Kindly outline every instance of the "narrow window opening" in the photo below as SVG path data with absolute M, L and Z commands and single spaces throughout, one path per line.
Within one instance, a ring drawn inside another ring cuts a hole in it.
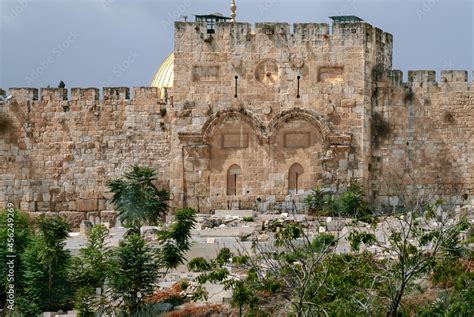
M 288 177 L 288 194 L 293 195 L 298 194 L 301 190 L 305 189 L 303 187 L 302 180 L 303 182 L 302 176 L 304 172 L 303 168 L 300 164 L 296 163 L 290 167 Z
M 238 77 L 236 74 L 235 79 L 235 87 L 234 85 L 235 89 L 234 94 L 234 98 L 237 98 L 238 96 L 237 92 L 238 88 Z
M 300 98 L 300 81 L 301 77 L 299 74 L 297 77 L 297 98 Z
M 241 169 L 238 165 L 234 164 L 228 169 L 227 176 L 227 191 L 226 191 L 228 196 L 236 196 L 238 191 L 238 185 L 239 187 L 238 180 L 238 176 L 241 175 Z

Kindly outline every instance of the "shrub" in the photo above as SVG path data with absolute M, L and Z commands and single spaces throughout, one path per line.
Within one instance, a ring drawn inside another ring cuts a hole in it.
M 73 283 L 76 289 L 75 294 L 75 309 L 79 311 L 81 316 L 93 316 L 94 311 L 97 306 L 98 299 L 96 295 L 96 288 L 103 288 L 105 279 L 109 269 L 110 251 L 104 242 L 109 232 L 105 226 L 101 225 L 94 225 L 88 238 L 88 242 L 86 247 L 80 250 L 80 256 L 73 258 L 70 275 Z
M 196 210 L 189 208 L 176 210 L 175 218 L 175 222 L 170 225 L 169 227 L 164 229 L 158 233 L 158 237 L 161 248 L 160 256 L 161 264 L 168 270 L 176 267 L 180 264 L 183 264 L 185 259 L 184 254 L 191 248 L 191 230 L 194 226 L 196 222 L 195 216 Z
M 370 210 L 365 199 L 362 187 L 358 183 L 353 183 L 348 187 L 346 191 L 339 195 L 331 195 L 323 194 L 320 189 L 316 188 L 305 198 L 305 203 L 310 211 L 320 216 L 337 216 L 354 217 L 358 218 L 367 216 L 371 214 Z
M 11 125 L 11 121 L 9 117 L 6 113 L 2 112 L 0 112 L 0 133 L 7 131 Z
M 223 265 L 226 263 L 230 262 L 233 256 L 233 255 L 229 248 L 222 248 L 219 252 L 216 258 L 216 262 L 221 265 Z
M 370 214 L 368 207 L 363 194 L 362 188 L 358 183 L 353 183 L 339 198 L 338 203 L 341 215 L 346 216 L 351 216 L 356 218 Z
M 189 271 L 198 271 L 196 272 L 202 271 L 206 271 L 210 269 L 211 267 L 211 265 L 205 258 L 201 257 L 197 257 L 188 262 L 187 266 Z
M 324 212 L 325 203 L 324 196 L 322 192 L 319 188 L 316 188 L 312 190 L 310 194 L 305 197 L 305 203 L 311 213 L 313 213 L 320 214 Z
M 327 248 L 332 247 L 336 245 L 336 240 L 334 235 L 327 233 L 323 233 L 319 235 L 312 241 L 311 245 L 314 250 L 314 251 L 319 253 L 324 252 Z
M 244 218 L 243 216 L 243 221 L 246 222 L 254 222 L 254 217 L 252 216 L 245 216 Z
M 453 113 L 449 111 L 446 110 L 444 113 L 443 117 L 445 122 L 449 124 L 454 124 L 456 120 L 455 121 L 455 117 Z

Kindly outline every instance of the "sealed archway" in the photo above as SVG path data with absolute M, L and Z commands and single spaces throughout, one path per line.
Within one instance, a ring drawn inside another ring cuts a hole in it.
M 227 191 L 226 191 L 228 196 L 235 196 L 237 195 L 238 181 L 239 175 L 241 175 L 241 168 L 237 165 L 235 164 L 230 167 L 229 168 L 227 174 Z
M 303 168 L 299 163 L 295 163 L 290 167 L 288 175 L 288 194 L 298 194 L 300 190 L 303 190 L 303 181 L 302 176 L 304 172 Z

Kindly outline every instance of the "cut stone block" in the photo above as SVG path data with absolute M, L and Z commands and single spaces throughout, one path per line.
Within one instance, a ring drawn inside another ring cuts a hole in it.
M 255 216 L 255 212 L 252 210 L 215 210 L 215 212 L 214 216 L 217 217 L 235 216 L 240 217 L 251 217 Z

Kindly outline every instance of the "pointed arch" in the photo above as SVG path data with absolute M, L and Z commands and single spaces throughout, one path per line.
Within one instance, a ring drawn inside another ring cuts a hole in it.
M 216 127 L 222 123 L 226 118 L 230 118 L 235 117 L 247 123 L 254 129 L 256 134 L 259 139 L 263 139 L 266 138 L 266 130 L 265 126 L 262 121 L 251 112 L 242 108 L 238 110 L 232 109 L 224 109 L 217 112 L 211 115 L 205 123 L 202 128 L 203 141 L 210 142 L 212 136 Z
M 313 111 L 305 109 L 297 108 L 292 108 L 294 109 L 284 111 L 274 116 L 268 126 L 268 137 L 271 138 L 275 137 L 281 125 L 289 121 L 294 120 L 304 120 L 314 125 L 318 129 L 322 136 L 324 143 L 327 139 L 327 137 L 331 130 L 329 122 L 325 118 Z

